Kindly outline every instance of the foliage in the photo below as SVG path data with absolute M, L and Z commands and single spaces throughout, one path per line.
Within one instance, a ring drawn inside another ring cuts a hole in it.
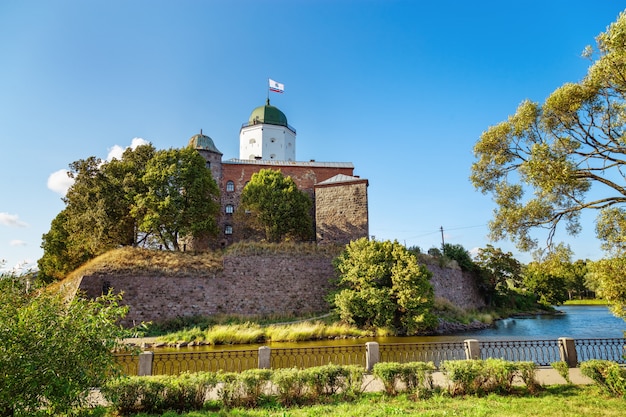
M 511 252 L 503 252 L 501 248 L 496 248 L 488 244 L 485 248 L 480 248 L 476 257 L 476 264 L 480 270 L 480 274 L 482 278 L 481 287 L 487 296 L 489 303 L 493 305 L 497 298 L 508 293 L 509 288 L 518 286 L 521 282 L 521 277 L 522 267 L 521 263 L 514 258 Z
M 272 375 L 272 371 L 267 369 L 249 369 L 239 373 L 224 373 L 219 375 L 222 384 L 218 391 L 218 395 L 224 406 L 229 407 L 241 406 L 254 407 L 258 405 L 266 395 L 267 387 Z
M 139 231 L 154 236 L 156 243 L 172 250 L 179 250 L 180 239 L 190 237 L 204 237 L 215 234 L 217 230 L 216 217 L 220 208 L 216 200 L 219 195 L 219 191 L 204 158 L 193 148 L 188 148 L 159 151 L 148 161 L 142 181 L 147 188 L 146 193 L 135 196 L 135 205 L 131 211 L 139 220 Z
M 284 177 L 279 170 L 263 169 L 253 175 L 242 191 L 240 203 L 236 215 L 243 228 L 261 236 L 269 242 L 279 242 L 285 240 L 307 241 L 313 239 L 313 221 L 311 213 L 312 203 L 310 197 L 304 192 L 299 189 L 291 177 Z
M 557 361 L 550 364 L 552 368 L 556 370 L 559 374 L 568 384 L 572 384 L 569 374 L 569 365 L 564 361 Z
M 141 412 L 162 413 L 168 410 L 175 410 L 179 412 L 202 409 L 210 390 L 218 384 L 218 374 L 211 372 L 199 372 L 197 373 L 186 373 L 176 376 L 163 375 L 157 376 L 128 376 L 109 379 L 100 389 L 103 396 L 112 405 L 112 409 L 119 415 L 129 415 Z
M 533 362 L 511 362 L 500 359 L 490 359 L 483 360 L 451 360 L 442 362 L 440 367 L 450 382 L 449 388 L 449 392 L 453 395 L 478 394 L 482 395 L 493 392 L 502 393 L 507 393 L 511 391 L 515 377 L 519 375 L 528 388 L 534 390 L 537 386 L 534 377 L 537 365 Z
M 557 245 L 553 250 L 549 252 L 541 259 L 541 251 L 535 255 L 536 260 L 530 263 L 524 271 L 523 276 L 523 281 L 526 289 L 538 295 L 541 301 L 548 304 L 561 304 L 569 298 L 570 290 L 574 285 L 574 278 L 576 273 L 571 262 L 571 250 L 567 247 L 563 245 Z
M 406 363 L 386 362 L 380 362 L 375 364 L 372 370 L 372 374 L 376 377 L 381 380 L 386 394 L 394 396 L 399 394 L 399 385 L 403 383 L 406 390 L 411 393 L 416 393 L 424 391 L 429 391 L 433 389 L 433 383 L 432 374 L 436 368 L 432 362 L 410 362 Z
M 611 310 L 616 316 L 626 319 L 626 256 L 619 256 L 594 262 L 588 265 L 589 272 L 592 278 L 598 285 L 598 294 L 609 302 Z
M 334 262 L 339 274 L 338 285 L 340 289 L 334 296 L 332 301 L 342 320 L 363 327 L 391 328 L 394 333 L 412 335 L 422 331 L 431 329 L 437 324 L 432 311 L 434 300 L 434 291 L 429 281 L 432 275 L 424 265 L 418 264 L 416 257 L 397 242 L 386 241 L 382 242 L 362 238 L 348 244 L 345 250 Z
M 626 370 L 620 367 L 617 363 L 605 360 L 588 360 L 590 361 L 583 362 L 580 367 L 582 375 L 590 378 L 606 392 L 617 397 L 626 397 Z
M 483 133 L 474 148 L 476 160 L 472 166 L 471 179 L 474 186 L 482 192 L 492 194 L 497 207 L 490 225 L 490 237 L 494 240 L 510 237 L 522 251 L 536 247 L 538 242 L 530 233 L 539 229 L 547 230 L 547 243 L 551 243 L 558 227 L 562 225 L 569 234 L 575 235 L 581 230 L 580 216 L 583 211 L 595 210 L 599 211 L 596 230 L 606 249 L 622 249 L 626 240 L 626 212 L 623 207 L 626 200 L 626 192 L 623 186 L 624 146 L 624 134 L 626 125 L 626 43 L 624 39 L 626 31 L 626 12 L 622 12 L 616 21 L 597 37 L 597 56 L 589 55 L 594 60 L 583 80 L 577 83 L 567 83 L 557 89 L 541 104 L 525 100 L 507 120 L 489 128 Z
M 0 376 L 3 382 L 0 388 L 0 415 L 32 415 L 40 411 L 50 413 L 65 413 L 84 403 L 91 388 L 102 384 L 107 377 L 117 370 L 112 350 L 118 346 L 118 340 L 127 334 L 115 323 L 126 314 L 127 308 L 119 305 L 120 297 L 109 294 L 93 300 L 74 299 L 68 303 L 60 296 L 46 293 L 26 294 L 2 279 L 0 291 Z
M 449 259 L 456 261 L 459 266 L 463 271 L 467 271 L 472 272 L 476 270 L 476 265 L 468 251 L 460 244 L 449 244 L 445 243 L 443 247 L 443 255 Z
M 60 279 L 87 261 L 112 249 L 124 246 L 147 246 L 156 243 L 177 249 L 179 238 L 209 234 L 215 231 L 218 207 L 215 201 L 219 191 L 204 160 L 197 152 L 190 148 L 179 150 L 156 151 L 152 145 L 143 145 L 134 149 L 126 149 L 121 158 L 106 162 L 94 157 L 76 161 L 70 164 L 69 176 L 75 180 L 63 200 L 67 206 L 52 221 L 50 231 L 42 236 L 43 257 L 38 262 L 43 281 L 49 282 Z

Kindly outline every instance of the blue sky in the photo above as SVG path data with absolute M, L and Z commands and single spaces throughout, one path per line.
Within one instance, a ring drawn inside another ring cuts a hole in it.
M 625 6 L 614 0 L 578 1 L 387 1 L 305 0 L 279 1 L 32 1 L 5 0 L 0 3 L 0 254 L 9 269 L 23 262 L 32 266 L 41 255 L 41 236 L 49 230 L 51 220 L 63 209 L 57 173 L 76 160 L 94 156 L 104 158 L 142 138 L 160 149 L 185 146 L 189 138 L 201 130 L 211 136 L 226 159 L 238 157 L 238 131 L 253 109 L 265 102 L 269 77 L 285 85 L 285 93 L 269 96 L 297 130 L 297 160 L 354 162 L 356 175 L 369 179 L 370 233 L 378 239 L 393 239 L 425 249 L 441 245 L 441 226 L 446 241 L 470 250 L 487 245 L 487 225 L 494 207 L 490 197 L 475 191 L 469 180 L 473 146 L 485 129 L 507 118 L 524 98 L 541 102 L 562 83 L 580 81 L 590 63 L 580 57 L 583 49 L 616 18 Z M 573 239 L 562 233 L 556 237 L 569 243 L 579 258 L 597 259 L 603 255 L 594 236 L 594 215 L 585 215 L 582 234 Z M 518 254 L 509 242 L 493 243 L 529 261 L 528 255 Z

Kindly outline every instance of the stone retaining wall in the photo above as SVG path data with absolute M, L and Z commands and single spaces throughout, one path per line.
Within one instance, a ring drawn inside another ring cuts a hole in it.
M 79 289 L 89 297 L 97 297 L 109 288 L 124 292 L 123 301 L 131 308 L 123 325 L 143 322 L 157 322 L 186 316 L 223 314 L 236 315 L 299 315 L 329 311 L 325 298 L 332 285 L 330 281 L 335 275 L 330 254 L 298 254 L 228 255 L 224 256 L 224 269 L 209 276 L 195 276 L 173 277 L 153 275 L 109 275 L 97 274 L 85 276 L 80 280 Z M 446 298 L 461 308 L 474 308 L 484 305 L 470 275 L 454 269 L 441 268 L 436 265 L 427 265 L 434 275 L 432 280 L 436 297 Z

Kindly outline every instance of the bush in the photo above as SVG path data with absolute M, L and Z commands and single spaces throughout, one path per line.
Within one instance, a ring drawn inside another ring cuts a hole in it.
M 281 368 L 273 371 L 271 378 L 272 383 L 274 384 L 277 391 L 278 401 L 282 404 L 286 406 L 305 403 L 307 399 L 306 394 L 306 379 L 304 374 L 304 370 L 296 368 Z
M 177 376 L 162 375 L 158 376 L 136 376 L 116 378 L 109 380 L 101 388 L 101 392 L 106 400 L 112 404 L 111 408 L 120 415 L 130 415 L 142 412 L 159 414 L 169 410 L 174 410 L 178 412 L 197 410 L 202 409 L 210 390 L 216 386 L 218 380 L 216 373 L 206 372 L 186 373 Z
M 432 374 L 436 368 L 432 362 L 427 363 L 421 362 L 400 363 L 390 362 L 380 362 L 375 364 L 371 374 L 380 379 L 383 384 L 386 394 L 391 395 L 398 395 L 400 382 L 404 384 L 406 390 L 413 393 L 418 393 L 424 390 L 432 390 L 433 387 Z
M 606 360 L 592 360 L 581 363 L 581 373 L 585 376 L 589 377 L 605 391 L 611 395 L 618 397 L 626 397 L 626 369 L 621 368 L 617 363 Z
M 68 302 L 60 295 L 53 295 L 43 292 L 35 294 L 26 294 L 0 280 L 0 371 L 2 378 L 0 393 L 0 415 L 31 415 L 37 411 L 50 414 L 65 414 L 84 404 L 92 387 L 101 385 L 108 376 L 118 371 L 113 352 L 119 340 L 126 334 L 116 323 L 126 314 L 127 308 L 119 305 L 120 296 L 106 295 L 94 300 L 85 300 L 77 297 Z
M 446 375 L 450 382 L 449 391 L 452 395 L 475 394 L 480 395 L 493 392 L 502 393 L 507 393 L 511 391 L 515 377 L 519 376 L 526 385 L 529 390 L 534 391 L 538 385 L 535 380 L 536 364 L 533 362 L 511 362 L 500 359 L 488 359 L 484 360 L 465 360 L 445 361 L 441 363 L 441 368 Z
M 568 385 L 572 383 L 569 374 L 569 367 L 567 363 L 563 361 L 556 361 L 558 362 L 553 362 L 550 364 L 552 368 L 556 370 L 562 378 L 564 378 Z
M 219 375 L 223 384 L 218 393 L 220 398 L 225 406 L 230 407 L 241 406 L 256 407 L 266 395 L 267 388 L 272 375 L 272 371 L 267 369 L 249 369 L 239 373 L 227 373 Z

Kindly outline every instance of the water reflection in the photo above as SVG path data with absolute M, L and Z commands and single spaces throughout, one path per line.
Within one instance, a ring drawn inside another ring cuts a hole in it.
M 340 346 L 360 344 L 364 344 L 369 341 L 375 341 L 381 343 L 421 343 L 455 341 L 471 338 L 481 339 L 522 340 L 528 339 L 541 340 L 556 339 L 560 337 L 585 338 L 622 338 L 626 329 L 626 322 L 612 315 L 606 306 L 561 306 L 557 308 L 564 314 L 552 315 L 538 315 L 526 317 L 516 317 L 498 321 L 493 328 L 450 335 L 434 336 L 364 338 L 354 339 L 341 339 L 298 342 L 274 342 L 251 345 L 235 345 L 203 346 L 179 349 L 173 348 L 160 348 L 159 351 L 179 351 L 183 349 L 192 351 L 219 350 L 256 349 L 261 346 L 269 346 L 273 348 L 283 348 L 325 346 Z

